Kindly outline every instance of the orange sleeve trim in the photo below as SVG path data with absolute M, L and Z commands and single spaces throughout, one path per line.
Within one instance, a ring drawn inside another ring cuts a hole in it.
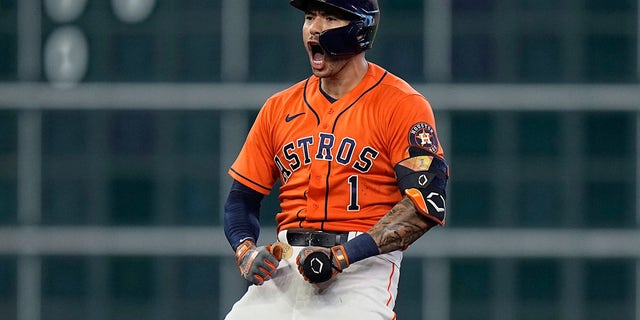
M 406 189 L 405 192 L 406 196 L 413 202 L 417 210 L 422 214 L 426 216 L 429 215 L 426 203 L 422 194 L 420 191 L 414 188 L 409 188 L 411 189 Z
M 437 223 L 442 226 L 446 223 L 440 220 L 433 216 L 428 212 L 428 208 L 423 195 L 418 189 L 413 188 L 405 189 L 405 194 L 414 204 L 418 212 L 419 212 L 424 216 L 429 219 Z

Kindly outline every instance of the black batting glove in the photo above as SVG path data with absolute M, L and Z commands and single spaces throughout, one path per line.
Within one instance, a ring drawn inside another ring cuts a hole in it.
M 319 283 L 326 282 L 349 266 L 349 260 L 346 254 L 345 248 L 341 245 L 337 245 L 330 248 L 318 247 L 309 247 L 302 249 L 297 257 L 296 262 L 298 266 L 298 270 L 305 280 L 311 283 Z

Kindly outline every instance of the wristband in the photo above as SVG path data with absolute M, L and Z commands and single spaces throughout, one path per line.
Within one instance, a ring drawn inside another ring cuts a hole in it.
M 374 256 L 380 254 L 377 244 L 369 233 L 364 233 L 357 236 L 353 239 L 347 242 L 342 245 L 344 249 L 344 255 L 348 256 L 348 260 L 349 264 L 351 264 L 369 257 Z

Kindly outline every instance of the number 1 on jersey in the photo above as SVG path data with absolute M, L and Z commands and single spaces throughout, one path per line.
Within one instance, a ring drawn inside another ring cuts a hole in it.
M 350 202 L 347 208 L 348 211 L 359 211 L 360 207 L 358 203 L 358 175 L 353 175 L 348 178 L 348 182 L 350 186 Z

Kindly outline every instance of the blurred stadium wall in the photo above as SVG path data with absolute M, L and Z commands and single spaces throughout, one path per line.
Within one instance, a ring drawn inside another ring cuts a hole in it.
M 245 289 L 221 229 L 221 209 L 231 180 L 226 174 L 262 102 L 272 93 L 306 77 L 309 73 L 299 34 L 302 17 L 283 0 L 104 0 L 0 0 L 0 320 L 220 319 Z M 619 320 L 640 319 L 640 148 L 639 23 L 638 0 L 380 0 L 383 12 L 381 28 L 369 58 L 408 80 L 431 100 L 452 170 L 448 225 L 427 234 L 406 252 L 396 309 L 399 319 L 496 319 Z M 264 203 L 262 242 L 273 241 L 273 213 L 278 210 L 274 194 Z

